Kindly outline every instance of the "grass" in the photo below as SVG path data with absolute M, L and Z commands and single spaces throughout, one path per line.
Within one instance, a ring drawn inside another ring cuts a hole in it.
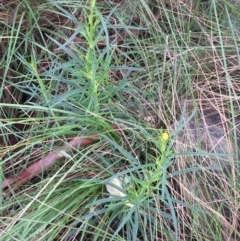
M 70 140 L 77 137 L 97 135 L 99 140 L 86 147 L 75 146 L 69 150 L 51 167 L 17 188 L 10 186 L 8 194 L 0 193 L 0 231 L 2 240 L 164 240 L 239 240 L 239 162 L 238 158 L 239 118 L 232 118 L 239 115 L 239 16 L 238 3 L 234 1 L 159 1 L 123 1 L 119 4 L 106 1 L 31 1 L 3 1 L 0 7 L 0 52 L 2 57 L 0 67 L 0 165 L 0 184 L 11 175 L 15 176 L 34 162 L 54 152 L 59 154 L 66 150 Z M 229 128 L 218 139 L 225 138 L 224 150 L 209 149 L 199 138 L 191 142 L 189 126 L 194 119 L 198 130 L 201 125 L 199 114 L 201 110 L 226 114 Z M 213 165 L 215 159 L 228 164 L 227 173 L 224 165 Z M 111 128 L 110 123 L 118 124 L 119 130 Z M 111 195 L 108 190 L 112 190 L 116 195 Z

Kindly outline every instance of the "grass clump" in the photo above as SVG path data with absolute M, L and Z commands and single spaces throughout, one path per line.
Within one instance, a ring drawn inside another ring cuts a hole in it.
M 44 164 L 44 158 L 52 153 L 64 153 L 50 169 L 41 171 L 37 176 L 20 186 L 9 186 L 7 195 L 2 189 L 0 229 L 4 240 L 220 240 L 239 240 L 239 147 L 239 107 L 238 103 L 239 89 L 239 9 L 235 1 L 129 1 L 123 1 L 119 4 L 105 1 L 26 1 L 3 1 L 0 7 L 0 26 L 2 34 L 0 40 L 1 67 L 0 72 L 0 131 L 1 182 L 17 177 L 20 172 L 39 160 Z M 221 124 L 213 122 L 210 129 L 205 127 L 208 118 L 205 113 L 217 113 Z M 82 145 L 84 139 L 93 140 L 87 147 Z M 78 137 L 82 137 L 78 145 L 70 145 Z M 218 133 L 217 139 L 212 134 L 215 129 Z

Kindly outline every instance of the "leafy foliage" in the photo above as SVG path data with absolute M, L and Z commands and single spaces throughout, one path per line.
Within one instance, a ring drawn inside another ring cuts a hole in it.
M 0 71 L 0 181 L 11 175 L 16 177 L 19 172 L 39 159 L 69 143 L 72 137 L 98 135 L 100 140 L 87 147 L 72 148 L 69 158 L 63 158 L 54 166 L 15 190 L 11 189 L 7 195 L 0 193 L 1 211 L 0 228 L 3 240 L 224 240 L 231 236 L 233 240 L 239 240 L 239 176 L 238 161 L 229 161 L 229 156 L 238 157 L 238 119 L 234 117 L 239 115 L 239 9 L 237 1 L 187 1 L 163 1 L 125 0 L 120 3 L 113 1 L 61 1 L 57 0 L 25 1 L 0 1 L 0 52 L 1 56 Z M 179 133 L 189 140 L 186 128 L 194 119 L 196 127 L 200 124 L 197 113 L 199 109 L 228 113 L 226 118 L 229 125 L 229 142 L 234 153 L 207 152 L 203 146 L 193 143 L 194 149 L 175 148 L 187 144 L 178 140 Z M 210 158 L 222 158 L 230 163 L 230 170 L 227 174 L 210 166 Z M 105 185 L 110 185 L 119 195 L 109 195 Z M 116 123 L 119 127 L 118 134 L 110 129 L 110 123 Z M 128 182 L 116 182 L 111 184 L 111 180 L 121 180 L 127 177 Z M 178 126 L 173 128 L 177 120 Z

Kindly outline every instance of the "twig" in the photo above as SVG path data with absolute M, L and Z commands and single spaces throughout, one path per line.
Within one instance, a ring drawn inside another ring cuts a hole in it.
M 19 186 L 25 183 L 45 170 L 51 167 L 55 164 L 57 160 L 62 158 L 63 156 L 68 157 L 69 155 L 67 154 L 72 148 L 89 146 L 98 141 L 99 141 L 99 135 L 91 135 L 93 136 L 81 137 L 76 137 L 72 139 L 69 143 L 64 145 L 60 151 L 56 152 L 52 152 L 48 153 L 45 157 L 35 162 L 28 167 L 17 175 L 18 176 L 10 176 L 3 181 L 2 186 L 2 191 L 5 196 L 10 190 L 17 190 Z M 116 130 L 120 129 L 119 128 L 118 125 L 114 124 L 111 124 L 112 128 Z

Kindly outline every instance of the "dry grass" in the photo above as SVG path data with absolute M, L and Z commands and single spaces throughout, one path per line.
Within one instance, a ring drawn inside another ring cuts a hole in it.
M 5 170 L 4 176 L 15 175 L 39 158 L 81 133 L 93 134 L 101 132 L 101 142 L 95 146 L 82 150 L 73 149 L 73 158 L 44 174 L 8 196 L 2 197 L 2 212 L 4 216 L 0 227 L 7 240 L 20 239 L 20 235 L 31 240 L 47 238 L 51 240 L 95 240 L 110 240 L 113 234 L 117 240 L 131 240 L 131 234 L 138 240 L 194 240 L 240 240 L 240 222 L 239 218 L 240 182 L 239 164 L 240 128 L 239 106 L 240 84 L 239 28 L 235 21 L 239 15 L 237 7 L 225 5 L 222 1 L 171 1 L 122 1 L 118 9 L 116 0 L 109 3 L 98 1 L 98 8 L 102 21 L 95 36 L 99 38 L 94 48 L 99 55 L 111 52 L 111 60 L 105 72 L 104 58 L 101 59 L 103 66 L 95 58 L 96 74 L 104 72 L 108 79 L 100 85 L 99 97 L 100 114 L 88 109 L 91 86 L 84 87 L 86 80 L 81 76 L 90 44 L 79 29 L 88 21 L 80 3 L 54 1 L 56 6 L 47 1 L 0 1 L 0 29 L 2 33 L 0 44 L 1 65 L 0 70 L 1 102 L 0 117 L 2 123 L 0 140 L 2 164 Z M 103 201 L 107 197 L 101 181 L 113 175 L 131 170 L 134 176 L 141 177 L 143 171 L 134 167 L 152 163 L 159 154 L 152 146 L 152 139 L 157 138 L 160 128 L 170 130 L 175 155 L 174 164 L 168 169 L 166 184 L 173 200 L 171 204 L 161 198 L 161 192 L 154 189 L 138 214 L 132 213 L 131 218 L 126 210 L 113 202 Z M 117 122 L 121 128 L 119 141 L 105 136 L 106 132 L 102 132 L 103 124 L 96 121 L 99 116 L 101 120 Z M 116 235 L 116 230 L 128 217 L 129 221 Z M 54 107 L 54 115 L 49 114 L 49 105 Z M 32 63 L 36 63 L 35 76 L 31 69 Z M 50 102 L 44 101 L 45 95 L 52 98 Z M 103 99 L 111 93 L 108 102 Z M 44 84 L 43 89 L 39 88 L 42 80 Z M 99 199 L 103 202 L 92 206 Z M 36 224 L 31 223 L 32 218 L 37 220 Z M 86 2 L 82 2 L 83 6 L 89 7 Z M 91 186 L 87 180 L 94 180 Z M 84 219 L 88 215 L 92 218 Z M 116 11 L 111 12 L 114 6 Z

